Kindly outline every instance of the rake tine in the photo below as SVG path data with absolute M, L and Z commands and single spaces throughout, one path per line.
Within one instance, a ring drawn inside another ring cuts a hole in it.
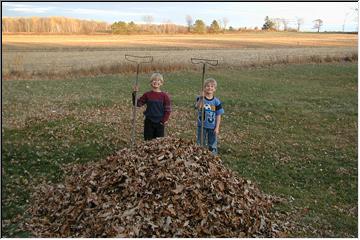
M 218 60 L 207 59 L 197 58 L 191 58 L 191 62 L 194 64 L 208 64 L 212 66 L 214 66 L 218 65 Z
M 131 62 L 134 62 L 139 64 L 142 63 L 149 63 L 153 61 L 153 57 L 151 56 L 144 56 L 128 55 L 126 53 L 125 58 L 125 59 Z

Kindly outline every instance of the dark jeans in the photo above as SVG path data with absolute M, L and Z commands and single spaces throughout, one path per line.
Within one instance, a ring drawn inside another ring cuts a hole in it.
M 150 140 L 159 137 L 164 137 L 164 125 L 159 122 L 160 123 L 155 123 L 148 119 L 145 119 L 144 126 L 144 139 L 146 140 Z

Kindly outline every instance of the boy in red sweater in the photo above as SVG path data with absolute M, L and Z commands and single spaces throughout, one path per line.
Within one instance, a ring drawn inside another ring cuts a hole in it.
M 159 137 L 164 137 L 165 124 L 166 124 L 169 118 L 171 110 L 171 103 L 169 95 L 166 93 L 161 91 L 160 87 L 164 84 L 163 76 L 159 73 L 153 73 L 150 79 L 150 83 L 152 90 L 145 93 L 139 98 L 137 102 L 137 106 L 140 107 L 146 104 L 147 106 L 144 112 L 145 117 L 144 128 L 144 140 L 150 140 Z M 135 94 L 139 89 L 138 85 L 134 85 L 133 90 L 133 104 L 135 104 Z

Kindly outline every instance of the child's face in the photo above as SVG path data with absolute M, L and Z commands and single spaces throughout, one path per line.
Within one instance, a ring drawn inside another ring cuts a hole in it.
M 163 82 L 158 78 L 154 78 L 151 82 L 151 87 L 155 89 L 159 89 L 163 84 Z
M 211 83 L 207 83 L 205 86 L 204 90 L 205 94 L 214 94 L 216 90 L 216 88 L 215 84 Z

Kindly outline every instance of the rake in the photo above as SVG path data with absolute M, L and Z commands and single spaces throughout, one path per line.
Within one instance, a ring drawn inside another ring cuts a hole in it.
M 136 74 L 135 85 L 138 86 L 138 78 L 140 66 L 143 63 L 151 63 L 153 60 L 153 56 L 141 56 L 129 55 L 125 55 L 125 59 L 128 61 L 133 62 L 137 64 L 137 69 Z M 136 144 L 135 136 L 136 130 L 136 118 L 137 98 L 137 91 L 135 91 L 135 102 L 133 106 L 132 113 L 132 130 L 131 141 L 131 145 L 133 148 Z
M 202 70 L 202 106 L 203 105 L 204 102 L 204 78 L 205 74 L 206 66 L 207 65 L 215 66 L 218 65 L 218 60 L 205 59 L 199 58 L 191 58 L 191 62 L 194 64 L 203 64 Z M 201 132 L 200 145 L 203 146 L 204 146 L 204 106 L 203 106 L 202 107 L 201 112 Z

